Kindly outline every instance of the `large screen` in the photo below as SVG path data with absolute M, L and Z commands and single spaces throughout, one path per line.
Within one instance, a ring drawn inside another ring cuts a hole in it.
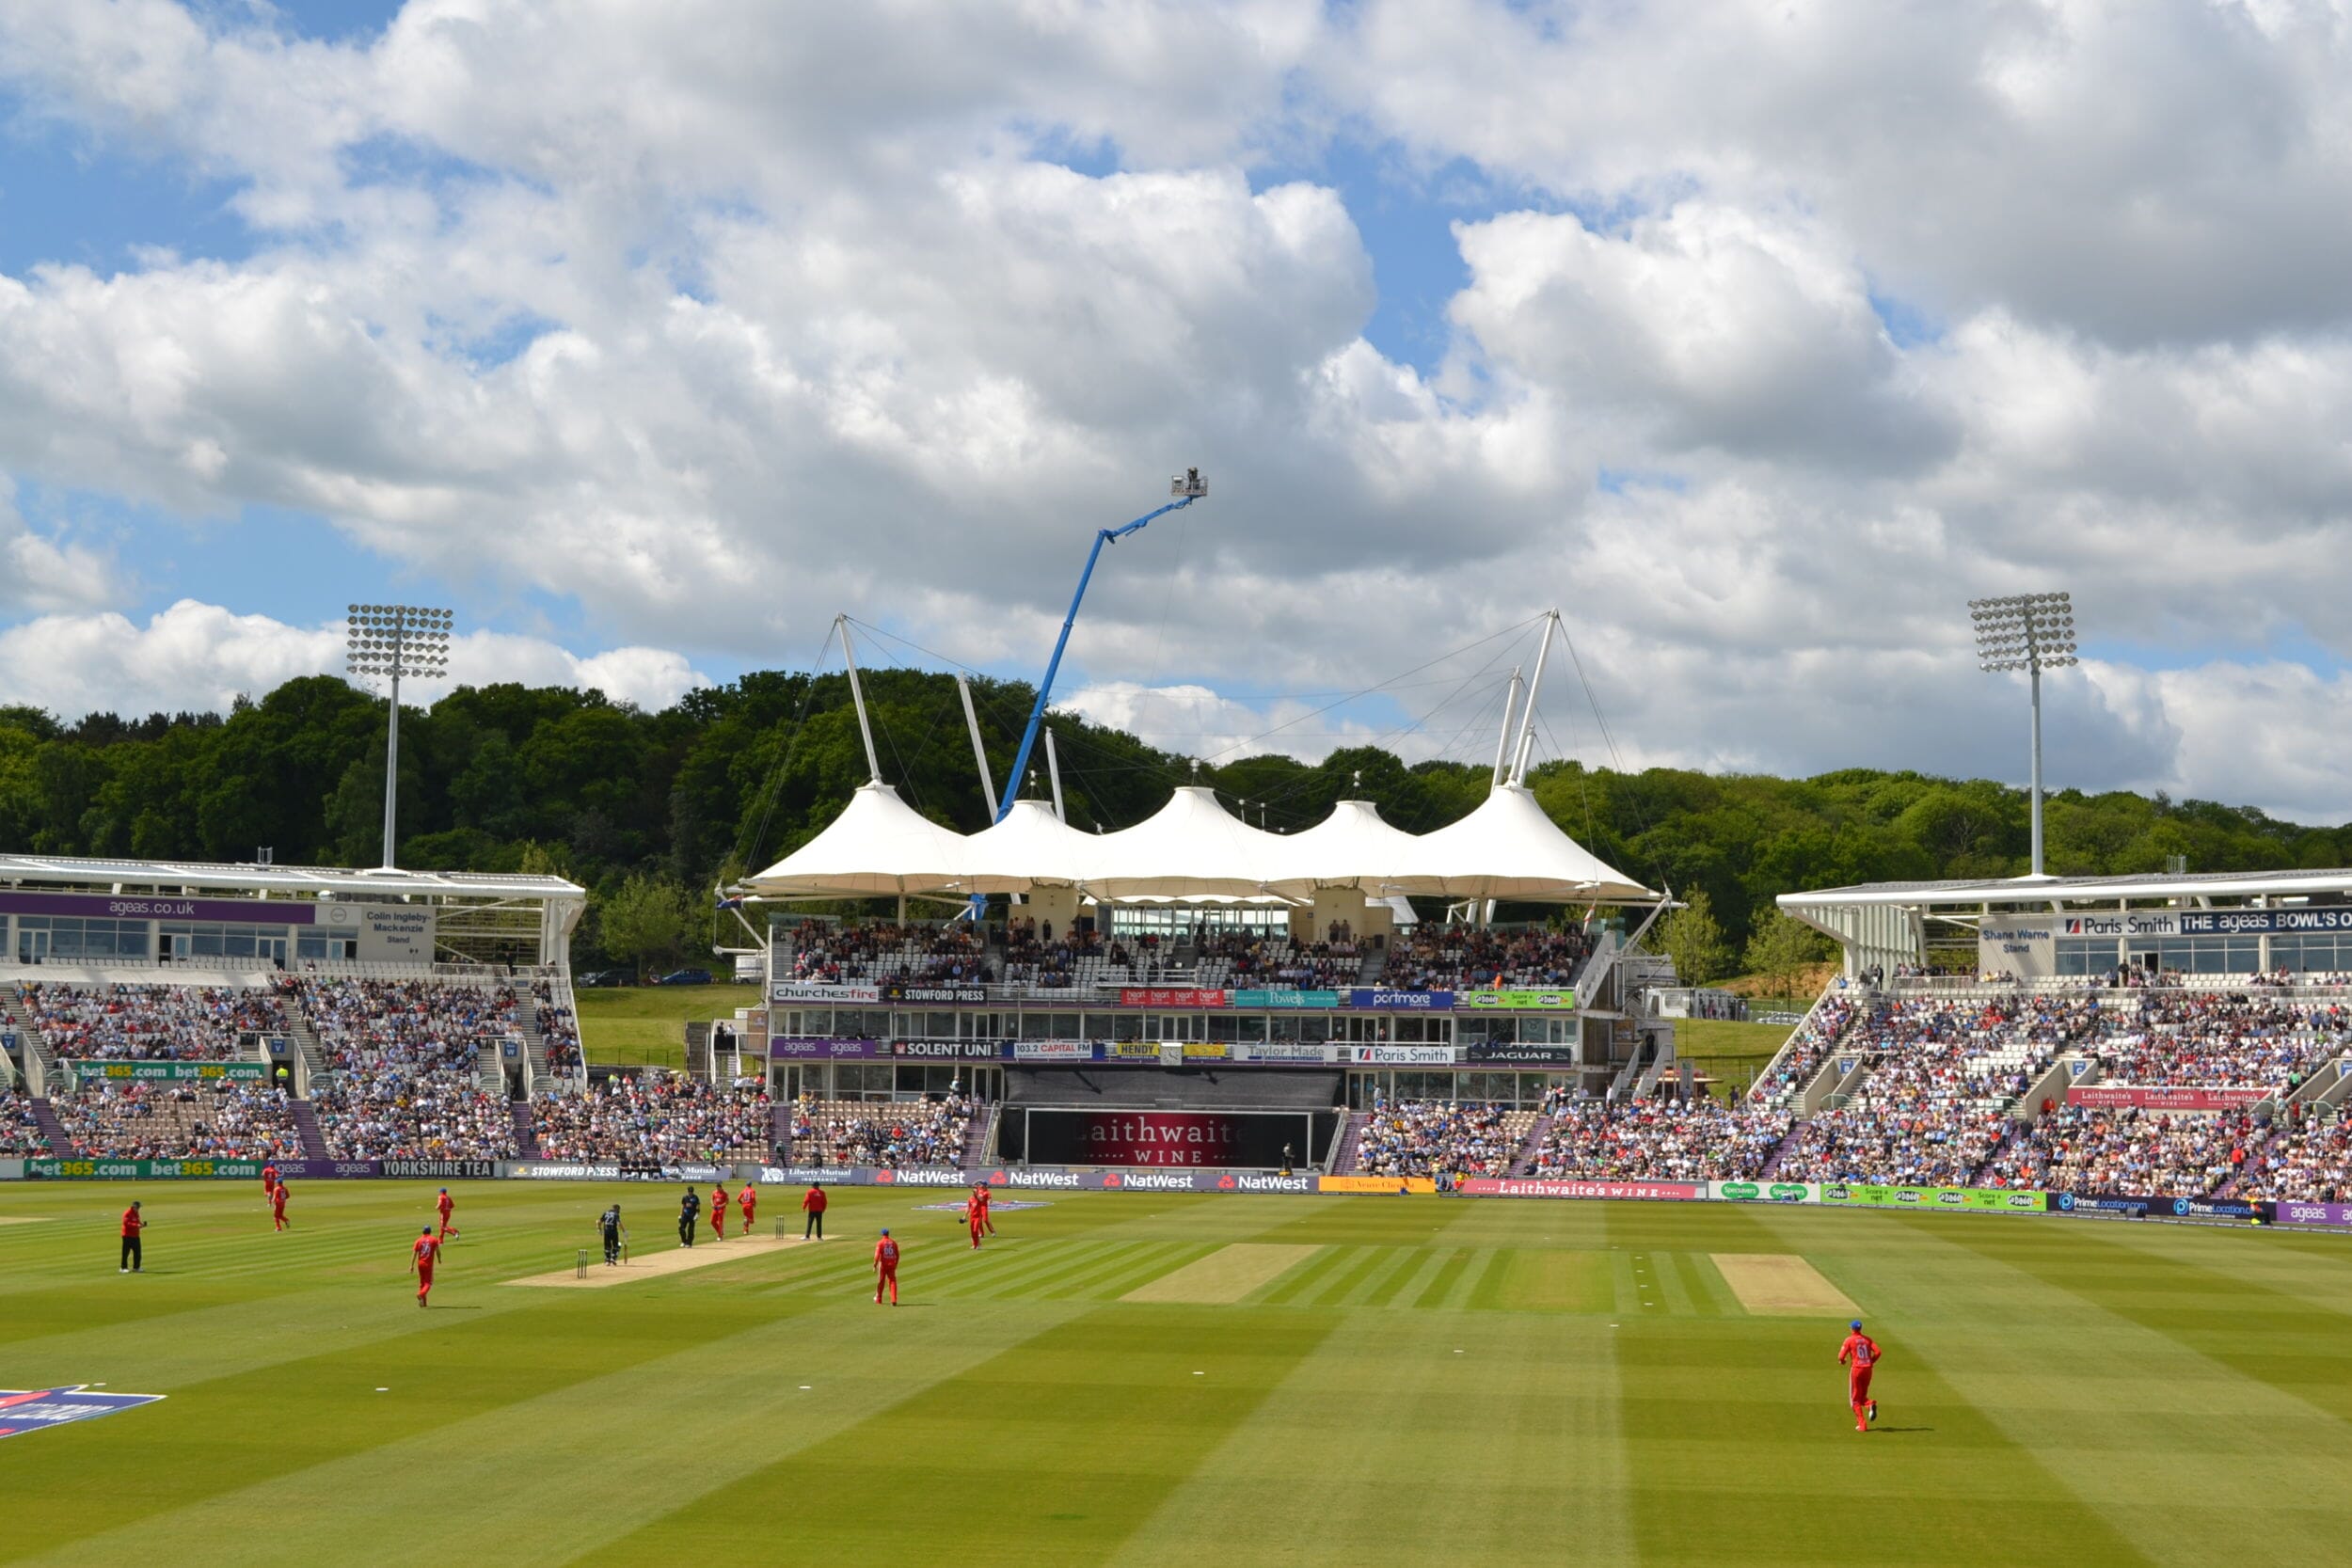
M 1275 1168 L 1282 1165 L 1284 1145 L 1289 1145 L 1295 1164 L 1312 1163 L 1319 1155 L 1318 1123 L 1335 1120 L 1330 1113 L 1125 1110 L 1067 1110 L 1021 1108 L 1022 1148 L 1006 1148 L 1007 1154 L 1036 1164 L 1101 1166 Z

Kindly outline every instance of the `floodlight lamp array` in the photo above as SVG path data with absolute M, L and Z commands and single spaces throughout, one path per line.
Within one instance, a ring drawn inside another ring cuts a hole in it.
M 1981 671 L 1992 673 L 2060 668 L 2078 664 L 2070 594 L 2062 592 L 2006 596 L 1970 601 L 1969 610 L 1975 626 Z
M 356 604 L 347 607 L 347 672 L 355 675 L 389 675 L 397 678 L 431 678 L 447 673 L 453 611 L 443 609 L 403 605 Z

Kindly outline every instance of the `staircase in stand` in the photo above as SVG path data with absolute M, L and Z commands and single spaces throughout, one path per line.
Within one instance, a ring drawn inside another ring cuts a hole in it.
M 1349 1114 L 1340 1135 L 1339 1147 L 1331 1164 L 1331 1174 L 1338 1176 L 1355 1175 L 1358 1169 L 1361 1135 L 1370 1119 L 1369 1113 L 1357 1112 Z
M 510 1117 L 518 1158 L 528 1160 L 539 1158 L 539 1147 L 536 1135 L 534 1113 L 528 1099 L 510 1101 Z
M 313 1161 L 326 1161 L 332 1158 L 329 1148 L 312 1105 L 306 1100 L 294 1100 L 290 1106 L 291 1115 L 300 1138 L 304 1159 Z
M 791 1135 L 794 1109 L 792 1101 L 779 1100 L 773 1102 L 771 1109 L 771 1145 L 776 1164 L 790 1164 L 792 1156 Z
M 41 1134 L 51 1153 L 61 1156 L 71 1153 L 71 1143 L 62 1125 L 58 1120 L 48 1100 L 44 1096 L 30 1099 L 29 1105 Z
M 983 1104 L 969 1124 L 964 1150 L 959 1164 L 961 1169 L 974 1170 L 993 1163 L 989 1156 L 1001 1109 L 995 1102 L 988 1102 Z
M 1387 951 L 1367 946 L 1360 953 L 1357 980 L 1359 987 L 1376 988 L 1384 976 L 1387 958 Z
M 1540 1115 L 1534 1122 L 1507 1172 L 1510 1177 L 1524 1177 L 1529 1175 L 1555 1119 L 1550 1115 Z
M 1805 1121 L 1800 1120 L 1793 1123 L 1788 1131 L 1775 1147 L 1764 1165 L 1757 1174 L 1756 1180 L 1768 1180 L 1776 1177 L 1785 1157 L 1795 1149 L 1807 1125 Z

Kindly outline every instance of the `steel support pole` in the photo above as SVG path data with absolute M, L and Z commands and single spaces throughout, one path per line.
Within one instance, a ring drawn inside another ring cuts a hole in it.
M 992 821 L 999 816 L 996 793 L 987 761 L 972 696 L 966 677 L 960 672 L 956 677 L 970 735 L 985 802 Z
M 856 714 L 861 732 L 871 782 L 881 784 L 878 760 L 859 674 L 855 663 L 846 616 L 837 616 L 835 626 L 840 637 Z
M 1523 784 L 1532 750 L 1534 725 L 1537 711 L 1536 705 L 1554 631 L 1560 622 L 1556 609 L 1548 617 L 1536 666 L 1529 686 L 1521 736 L 1515 764 L 1509 782 L 1516 785 Z
M 395 866 L 398 730 L 401 662 L 405 655 L 405 627 L 395 629 L 391 674 L 386 780 L 382 864 L 387 870 Z
M 2031 696 L 2031 874 L 2038 878 L 2043 874 L 2044 858 L 2042 708 L 2040 683 L 2041 668 L 2038 657 L 2029 649 L 2029 678 Z
M 1507 689 L 1505 709 L 1498 740 L 1498 748 L 1490 780 L 1490 788 L 1502 783 L 1510 754 L 1510 743 L 1522 681 L 1521 667 L 1514 667 Z

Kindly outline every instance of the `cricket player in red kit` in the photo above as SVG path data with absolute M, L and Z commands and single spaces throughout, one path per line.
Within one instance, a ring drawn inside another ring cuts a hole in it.
M 756 1197 L 755 1185 L 747 1181 L 738 1191 L 738 1204 L 740 1212 L 741 1232 L 747 1239 L 751 1236 L 754 1225 Z
M 281 1180 L 273 1186 L 271 1193 L 271 1200 L 274 1217 L 274 1230 L 282 1231 L 289 1227 L 285 1212 L 290 1191 Z
M 453 1202 L 447 1187 L 438 1190 L 436 1206 L 439 1218 L 440 1238 L 445 1242 L 455 1234 L 451 1223 L 451 1217 L 453 1211 Z
M 441 1249 L 441 1243 L 429 1226 L 412 1246 L 412 1272 L 419 1279 L 418 1303 L 421 1307 L 425 1307 L 433 1281 L 434 1269 Z
M 895 1307 L 898 1301 L 897 1272 L 899 1259 L 898 1245 L 885 1227 L 881 1233 L 874 1251 L 874 1264 L 877 1275 L 875 1304 L 882 1303 L 884 1288 L 888 1291 L 890 1305 Z
M 970 1237 L 970 1249 L 977 1250 L 980 1249 L 984 1227 L 986 1223 L 986 1206 L 984 1200 L 976 1193 L 967 1196 L 964 1208 Z
M 1851 1333 L 1842 1343 L 1838 1354 L 1839 1364 L 1849 1367 L 1850 1401 L 1855 1418 L 1857 1432 L 1867 1432 L 1877 1414 L 1876 1402 L 1869 1392 L 1873 1370 L 1882 1354 L 1880 1347 L 1863 1332 L 1863 1323 L 1857 1320 L 1850 1324 Z
M 713 1184 L 710 1207 L 710 1220 L 715 1240 L 723 1241 L 724 1229 L 729 1209 L 730 1198 L 724 1190 L 723 1182 Z
M 264 1189 L 265 1201 L 272 1200 L 279 1181 L 279 1173 L 274 1163 L 266 1164 L 262 1173 Z
M 975 1184 L 974 1198 L 977 1205 L 979 1221 L 987 1235 L 993 1236 L 995 1231 L 991 1215 L 992 1191 L 984 1182 Z

